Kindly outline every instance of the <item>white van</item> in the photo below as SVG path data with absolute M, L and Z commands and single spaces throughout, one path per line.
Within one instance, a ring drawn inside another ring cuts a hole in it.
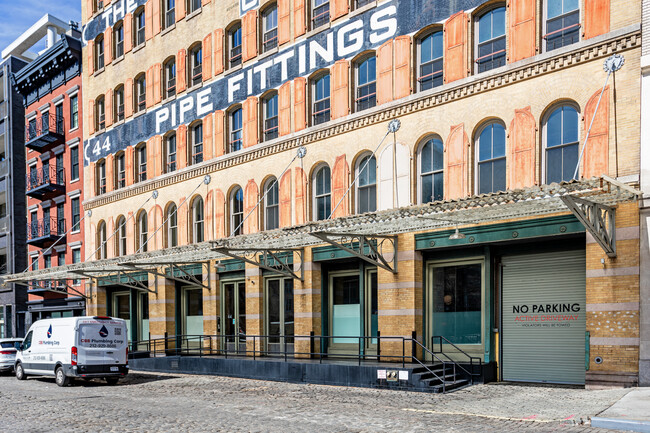
M 38 320 L 32 324 L 16 356 L 15 371 L 17 380 L 23 380 L 29 375 L 50 376 L 55 378 L 58 386 L 67 386 L 72 378 L 104 378 L 110 386 L 116 384 L 120 378 L 125 377 L 128 372 L 128 343 L 126 322 L 122 319 L 102 316 L 87 316 Z

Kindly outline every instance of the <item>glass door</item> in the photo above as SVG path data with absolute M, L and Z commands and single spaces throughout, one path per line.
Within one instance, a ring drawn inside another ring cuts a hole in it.
M 365 292 L 366 296 L 365 303 L 365 308 L 366 312 L 365 317 L 365 335 L 368 337 L 373 337 L 365 340 L 367 353 L 376 354 L 378 329 L 378 293 L 377 270 L 374 269 L 366 271 L 365 278 Z
M 146 292 L 138 294 L 138 314 L 139 312 L 138 340 L 143 342 L 140 346 L 144 350 L 147 346 L 148 343 L 143 341 L 150 339 L 149 320 L 149 294 Z
M 246 304 L 245 281 L 231 281 L 222 283 L 222 313 L 223 323 L 222 334 L 224 335 L 228 350 L 246 351 Z
M 330 274 L 329 283 L 330 315 L 329 335 L 334 337 L 330 339 L 329 350 L 330 353 L 343 353 L 356 354 L 359 350 L 358 346 L 359 342 L 358 338 L 361 334 L 361 312 L 360 281 L 358 270 L 351 272 L 338 272 Z
M 203 302 L 202 289 L 191 286 L 183 288 L 183 333 L 187 338 L 182 345 L 189 349 L 200 347 L 203 336 Z
M 429 334 L 427 345 L 432 346 L 432 336 L 442 336 L 451 343 L 460 347 L 465 351 L 482 353 L 483 334 L 482 334 L 484 294 L 483 281 L 483 260 L 433 264 L 429 266 L 428 311 L 428 328 Z M 448 346 L 450 353 L 455 352 Z
M 266 334 L 269 336 L 267 340 L 267 350 L 270 352 L 283 352 L 286 343 L 287 351 L 293 351 L 294 319 L 294 306 L 293 279 L 289 278 L 266 279 Z
M 128 340 L 132 342 L 132 337 L 131 332 L 132 328 L 131 319 L 130 296 L 130 292 L 126 291 L 127 292 L 117 292 L 113 293 L 113 300 L 112 304 L 113 312 L 113 316 L 119 318 L 123 319 L 126 321 Z

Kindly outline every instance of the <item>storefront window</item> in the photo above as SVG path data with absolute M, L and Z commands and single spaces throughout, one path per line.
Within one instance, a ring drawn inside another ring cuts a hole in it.
M 452 343 L 457 344 L 481 344 L 482 273 L 482 265 L 478 263 L 453 266 L 436 266 L 432 268 L 432 320 L 433 324 L 432 335 L 444 337 Z
M 203 335 L 203 308 L 202 289 L 185 289 L 185 310 L 186 314 L 185 319 L 185 335 Z
M 361 315 L 359 285 L 359 276 L 356 272 L 354 275 L 348 275 L 332 276 L 331 284 L 332 314 L 332 336 L 343 337 L 356 337 L 360 336 L 361 326 Z M 332 338 L 332 344 L 358 344 L 359 340 L 352 338 Z
M 293 283 L 293 279 L 270 279 L 267 283 L 267 298 L 268 321 L 267 326 L 269 338 L 269 343 L 275 343 L 284 344 L 285 337 L 294 335 L 294 310 Z M 293 338 L 286 338 L 286 344 L 293 344 Z

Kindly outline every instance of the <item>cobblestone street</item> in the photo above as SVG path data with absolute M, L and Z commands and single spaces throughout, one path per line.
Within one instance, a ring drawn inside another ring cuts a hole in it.
M 10 375 L 0 376 L 0 404 L 2 408 L 2 430 L 9 432 L 71 432 L 182 431 L 320 432 L 410 431 L 493 432 L 515 431 L 610 432 L 579 424 L 609 407 L 629 391 L 621 389 L 589 390 L 555 387 L 504 385 L 500 384 L 478 385 L 445 395 L 258 381 L 223 377 L 132 373 L 117 386 L 111 387 L 99 382 L 77 382 L 66 388 L 58 388 L 52 379 L 30 378 L 22 383 Z

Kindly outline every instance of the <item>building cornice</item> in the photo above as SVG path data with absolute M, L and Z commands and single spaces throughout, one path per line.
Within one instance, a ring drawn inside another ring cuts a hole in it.
M 267 142 L 258 144 L 240 152 L 226 155 L 139 183 L 100 196 L 87 199 L 83 204 L 86 210 L 106 205 L 181 182 L 269 156 L 280 153 L 378 123 L 386 122 L 392 119 L 462 99 L 595 60 L 608 57 L 612 54 L 640 47 L 641 39 L 640 25 L 636 24 L 595 38 L 555 52 L 549 52 L 505 66 L 488 74 L 469 77 L 439 89 L 413 94 L 405 98 L 339 119 Z

